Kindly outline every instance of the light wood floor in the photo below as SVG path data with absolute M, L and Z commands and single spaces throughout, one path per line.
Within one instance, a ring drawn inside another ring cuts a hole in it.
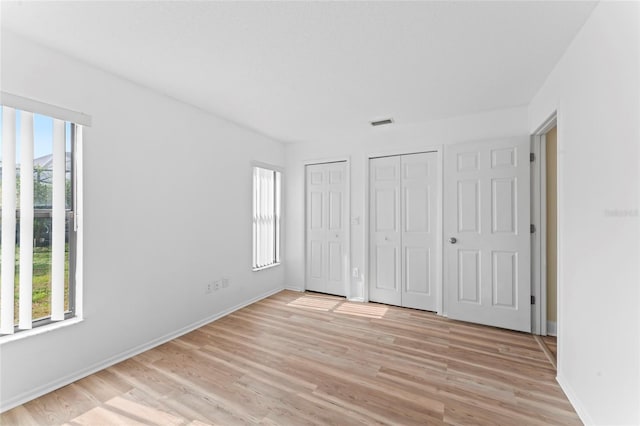
M 554 336 L 543 336 L 542 339 L 545 344 L 551 353 L 552 356 L 554 360 L 557 360 L 557 338 Z
M 5 413 L 0 418 L 1 425 L 58 424 L 88 425 L 187 424 L 191 425 L 284 424 L 296 425 L 313 424 L 359 425 L 382 424 L 479 424 L 502 425 L 582 424 L 554 379 L 555 371 L 533 336 L 443 319 L 431 313 L 376 304 L 351 303 L 337 297 L 284 291 L 188 334 Z

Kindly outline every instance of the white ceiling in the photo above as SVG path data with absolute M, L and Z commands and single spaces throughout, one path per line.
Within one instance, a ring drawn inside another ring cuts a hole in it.
M 392 117 L 399 123 L 413 124 L 437 118 L 528 104 L 594 7 L 595 2 L 518 2 L 95 2 L 1 2 L 2 28 L 6 28 L 131 80 L 286 142 L 327 140 L 368 126 L 371 119 Z

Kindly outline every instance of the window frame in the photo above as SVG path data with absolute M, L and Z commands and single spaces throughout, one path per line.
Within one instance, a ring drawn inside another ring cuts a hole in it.
M 252 199 L 251 203 L 252 207 L 252 250 L 251 263 L 252 271 L 256 272 L 272 268 L 282 264 L 283 230 L 282 224 L 283 220 L 283 208 L 284 204 L 283 199 L 283 168 L 275 165 L 254 161 L 251 164 L 251 195 Z M 259 266 L 256 265 L 257 240 L 256 233 L 256 185 L 255 174 L 257 168 L 274 172 L 274 214 L 274 245 L 273 262 L 265 265 Z
M 2 91 L 0 95 L 0 105 L 64 121 L 69 124 L 71 146 L 70 151 L 70 166 L 69 173 L 71 197 L 69 207 L 65 209 L 65 221 L 67 225 L 69 258 L 68 259 L 68 309 L 65 309 L 63 319 L 59 320 L 52 320 L 50 315 L 43 317 L 32 319 L 32 329 L 21 329 L 18 324 L 14 324 L 14 334 L 0 334 L 0 345 L 16 340 L 47 332 L 83 321 L 82 298 L 82 258 L 83 242 L 82 211 L 82 154 L 83 128 L 91 126 L 92 119 L 89 115 L 9 93 Z M 38 208 L 34 205 L 34 218 L 52 217 L 52 208 Z M 16 232 L 18 232 L 18 225 L 21 214 L 18 202 L 16 208 Z

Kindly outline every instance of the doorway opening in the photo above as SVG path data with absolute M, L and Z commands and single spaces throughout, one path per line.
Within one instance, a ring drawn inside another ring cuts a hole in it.
M 557 332 L 557 126 L 546 133 L 545 137 L 546 165 L 545 169 L 546 183 L 546 235 L 541 237 L 546 239 L 546 280 L 547 284 L 546 299 L 547 307 L 546 311 L 547 335 L 556 336 Z
M 545 352 L 551 358 L 554 365 L 557 357 L 557 340 L 559 319 L 558 310 L 558 288 L 559 264 L 558 205 L 560 201 L 558 179 L 559 175 L 558 160 L 558 131 L 556 114 L 546 121 L 532 137 L 532 145 L 533 161 L 531 170 L 532 176 L 532 222 L 535 227 L 532 242 L 532 292 L 537 302 L 533 311 L 533 333 L 542 336 L 537 342 L 545 346 Z

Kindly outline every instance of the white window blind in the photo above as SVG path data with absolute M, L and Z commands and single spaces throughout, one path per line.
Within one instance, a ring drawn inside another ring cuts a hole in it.
M 74 249 L 75 245 L 73 160 L 74 136 L 81 126 L 60 119 L 39 115 L 4 105 L 2 109 L 2 159 L 2 199 L 0 299 L 0 334 L 13 334 L 16 330 L 30 330 L 33 326 L 66 319 L 74 314 Z M 13 305 L 17 296 L 18 304 Z
M 14 108 L 2 107 L 2 200 L 1 253 L 0 300 L 0 334 L 12 334 L 14 330 L 14 297 L 15 275 L 15 246 L 16 224 L 16 165 L 15 161 L 16 150 L 15 113 Z
M 257 270 L 280 263 L 280 222 L 281 200 L 281 173 L 276 170 L 255 166 L 253 170 L 253 269 Z
M 20 179 L 20 241 L 33 241 L 34 203 L 34 184 L 33 179 L 34 157 L 34 120 L 33 113 L 23 112 L 21 126 L 21 156 Z M 33 275 L 33 246 L 29 244 L 21 244 L 19 250 L 20 255 L 19 274 L 19 329 L 32 329 L 32 297 Z M 3 272 L 6 266 L 2 265 Z

